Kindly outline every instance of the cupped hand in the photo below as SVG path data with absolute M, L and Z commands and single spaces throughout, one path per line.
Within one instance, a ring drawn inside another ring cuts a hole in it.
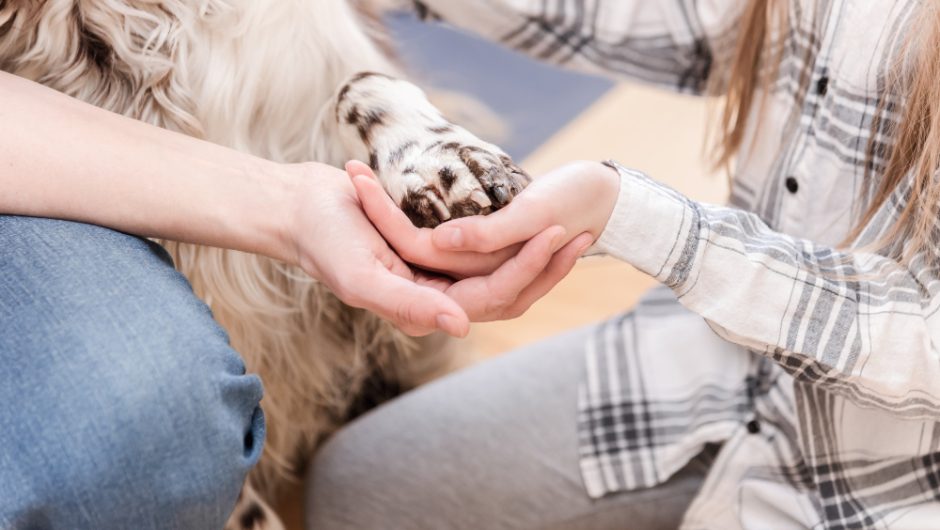
M 578 259 L 590 246 L 593 239 L 589 234 L 582 234 L 568 241 L 565 230 L 559 226 L 552 226 L 537 234 L 522 246 L 518 253 L 507 260 L 492 273 L 486 276 L 471 277 L 458 281 L 439 277 L 435 280 L 438 287 L 465 310 L 471 321 L 479 322 L 510 319 L 520 316 L 528 310 L 531 305 L 546 294 L 571 271 Z
M 425 335 L 438 328 L 460 338 L 469 332 L 469 321 L 486 321 L 517 316 L 548 291 L 570 271 L 577 259 L 590 246 L 591 238 L 586 234 L 569 240 L 563 227 L 551 226 L 536 234 L 509 258 L 503 260 L 488 274 L 481 273 L 459 281 L 413 269 L 392 250 L 365 215 L 355 190 L 345 172 L 323 164 L 304 164 L 296 167 L 304 174 L 293 204 L 286 238 L 296 254 L 296 262 L 305 272 L 325 283 L 344 303 L 374 312 L 412 335 Z
M 567 233 L 573 235 L 589 233 L 593 241 L 600 237 L 614 209 L 620 186 L 620 177 L 616 171 L 602 164 L 593 162 L 575 162 L 538 177 L 506 207 L 487 216 L 466 217 L 444 223 L 433 230 L 431 240 L 438 254 L 454 253 L 473 256 L 490 253 L 497 255 L 531 238 L 548 227 L 557 225 L 564 227 Z
M 492 252 L 481 253 L 439 250 L 431 242 L 433 232 L 429 229 L 417 228 L 394 204 L 380 185 L 369 167 L 359 161 L 351 161 L 346 166 L 367 216 L 403 259 L 424 268 L 442 272 L 449 277 L 438 276 L 432 280 L 436 286 L 461 305 L 471 320 L 476 322 L 514 318 L 521 315 L 536 301 L 546 294 L 570 272 L 577 260 L 590 246 L 594 239 L 590 233 L 575 234 L 572 238 L 562 226 L 546 226 L 529 239 Z
M 415 276 L 413 272 L 386 243 L 363 213 L 355 191 L 344 171 L 322 164 L 310 163 L 290 166 L 300 177 L 290 210 L 285 239 L 296 257 L 294 262 L 308 274 L 324 283 L 346 304 L 371 311 L 388 320 L 409 334 L 419 336 L 440 329 L 454 336 L 465 336 L 470 328 L 467 312 L 432 283 Z

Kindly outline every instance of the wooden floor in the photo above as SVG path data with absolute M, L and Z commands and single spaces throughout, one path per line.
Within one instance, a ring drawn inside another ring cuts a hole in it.
M 716 203 L 724 202 L 728 184 L 724 178 L 709 171 L 702 157 L 707 108 L 701 99 L 669 94 L 631 84 L 623 84 L 614 89 L 537 150 L 522 166 L 535 175 L 577 159 L 597 160 L 614 159 L 626 166 L 641 170 L 697 200 Z M 523 317 L 510 321 L 475 325 L 465 346 L 474 359 L 484 359 L 549 336 L 593 322 L 629 309 L 643 292 L 653 285 L 652 280 L 626 264 L 609 258 L 587 258 L 578 263 L 574 271 L 547 296 L 535 304 Z M 281 510 L 289 530 L 302 530 L 301 492 L 299 487 Z

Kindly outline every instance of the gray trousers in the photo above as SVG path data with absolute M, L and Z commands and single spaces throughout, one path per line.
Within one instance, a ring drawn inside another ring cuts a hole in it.
M 322 449 L 312 469 L 307 497 L 307 528 L 316 530 L 369 529 L 413 530 L 470 529 L 494 530 L 507 529 L 674 529 L 702 483 L 706 468 L 694 461 L 666 483 L 653 489 L 611 495 L 595 501 L 587 497 L 579 474 L 576 423 L 578 385 L 582 378 L 587 330 L 580 330 L 521 349 L 428 384 L 369 413 L 337 433 Z

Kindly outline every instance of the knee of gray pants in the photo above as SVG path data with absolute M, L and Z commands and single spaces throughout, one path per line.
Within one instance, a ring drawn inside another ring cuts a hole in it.
M 546 504 L 577 504 L 587 499 L 578 471 L 576 420 L 577 387 L 582 373 L 583 332 L 576 332 L 491 360 L 419 388 L 375 410 L 338 432 L 320 451 L 309 479 L 308 524 L 316 530 L 347 528 L 480 528 L 497 529 L 530 527 Z
M 577 390 L 584 372 L 584 347 L 589 332 L 580 330 L 505 355 L 444 378 L 409 393 L 369 413 L 337 433 L 320 451 L 309 477 L 308 528 L 315 530 L 363 529 L 514 529 L 621 530 L 627 520 L 636 528 L 655 529 L 675 528 L 701 483 L 703 472 L 692 468 L 684 470 L 662 487 L 597 499 L 589 499 L 581 479 L 578 459 Z
M 204 304 L 195 298 L 187 282 L 173 268 L 162 249 L 144 240 L 94 226 L 58 221 L 0 216 L 0 363 L 0 400 L 6 409 L 0 441 L 0 528 L 220 528 L 229 514 L 245 476 L 260 455 L 264 434 L 260 379 L 250 375 Z

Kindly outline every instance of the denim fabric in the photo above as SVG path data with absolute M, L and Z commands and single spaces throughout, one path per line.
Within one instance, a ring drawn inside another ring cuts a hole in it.
M 53 528 L 82 529 L 221 528 L 233 506 L 246 473 L 261 455 L 265 425 L 259 404 L 263 390 L 258 376 L 246 375 L 243 361 L 230 347 L 226 335 L 160 246 L 142 239 L 92 225 L 39 218 L 0 216 L 0 529 Z

